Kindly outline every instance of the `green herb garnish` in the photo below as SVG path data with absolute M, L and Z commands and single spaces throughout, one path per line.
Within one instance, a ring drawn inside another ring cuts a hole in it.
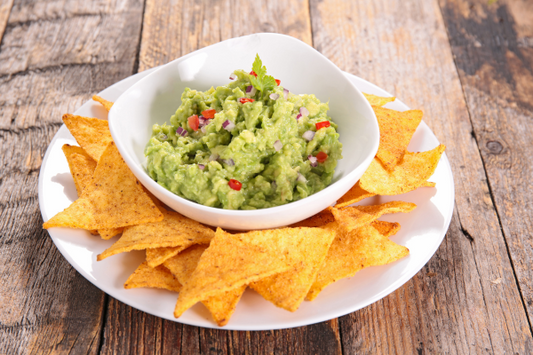
M 261 91 L 263 98 L 265 92 L 269 90 L 273 90 L 277 85 L 275 79 L 271 76 L 266 74 L 267 70 L 265 66 L 262 65 L 262 62 L 258 54 L 256 54 L 256 57 L 252 66 L 252 70 L 256 73 L 257 77 L 251 75 L 250 79 L 253 86 L 259 91 Z

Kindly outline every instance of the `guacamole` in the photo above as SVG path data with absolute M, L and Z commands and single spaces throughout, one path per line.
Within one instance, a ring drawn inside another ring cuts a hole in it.
M 145 149 L 148 174 L 163 187 L 180 196 L 207 206 L 246 210 L 273 207 L 302 199 L 323 189 L 331 183 L 337 161 L 341 156 L 342 148 L 335 124 L 327 114 L 329 108 L 327 103 L 322 103 L 313 95 L 296 95 L 283 88 L 277 79 L 275 85 L 268 84 L 266 69 L 255 64 L 251 73 L 237 69 L 230 77 L 231 81 L 228 85 L 210 89 L 204 92 L 186 88 L 181 97 L 181 104 L 170 120 L 170 124 L 154 125 L 152 136 Z

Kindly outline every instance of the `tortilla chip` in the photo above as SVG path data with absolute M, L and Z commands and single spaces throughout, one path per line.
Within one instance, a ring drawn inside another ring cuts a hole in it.
M 296 311 L 303 301 L 316 277 L 319 268 L 322 263 L 335 236 L 335 232 L 316 228 L 297 227 L 299 228 L 286 228 L 270 230 L 260 230 L 234 235 L 244 242 L 260 247 L 278 256 L 292 267 L 290 270 L 253 282 L 249 285 L 267 300 L 279 307 L 292 312 Z
M 382 235 L 386 237 L 389 237 L 396 234 L 399 231 L 401 227 L 399 223 L 395 222 L 389 222 L 376 220 L 370 224 Z
M 289 226 L 294 228 L 299 227 L 320 227 L 325 225 L 334 221 L 335 219 L 333 215 L 329 209 L 325 209 L 317 214 L 310 217 L 306 219 Z
M 202 255 L 195 270 L 185 284 L 179 295 L 174 312 L 175 318 L 179 317 L 189 308 L 198 302 L 227 291 L 238 289 L 250 283 L 281 272 L 287 271 L 291 267 L 276 255 L 260 247 L 243 242 L 238 238 L 217 228 L 216 236 L 212 240 L 209 247 Z
M 141 287 L 158 288 L 165 289 L 176 292 L 180 291 L 182 287 L 180 283 L 167 268 L 160 266 L 153 268 L 149 267 L 146 262 L 143 262 L 128 279 L 124 284 L 124 288 L 128 289 Z
M 246 288 L 246 284 L 244 286 L 212 296 L 202 301 L 202 302 L 210 312 L 218 326 L 222 326 L 226 325 L 234 312 L 237 304 Z M 169 269 L 174 276 L 183 284 L 187 282 L 196 268 L 202 254 L 209 246 L 203 244 L 201 245 L 194 245 L 175 256 L 165 261 L 164 266 Z
M 75 201 L 66 209 L 53 217 L 43 225 L 43 228 L 62 227 L 82 228 L 88 230 L 118 228 L 125 226 L 159 221 L 163 219 L 163 215 L 149 197 L 145 194 L 141 185 L 126 165 L 113 142 L 107 148 L 95 170 L 92 181 L 84 190 L 80 198 Z
M 444 144 L 439 146 L 429 151 L 417 153 L 406 152 L 402 162 L 397 166 L 393 172 L 389 172 L 377 159 L 373 159 L 369 167 L 360 180 L 360 184 L 361 188 L 372 193 L 383 195 L 396 195 L 406 193 L 426 184 L 428 184 L 427 180 L 434 172 L 445 148 Z
M 425 181 L 425 183 L 424 181 L 420 187 L 435 187 L 436 185 L 436 183 L 434 182 Z
M 82 117 L 69 114 L 65 114 L 63 117 L 63 121 L 80 146 L 81 146 L 97 163 L 109 144 L 113 141 L 108 126 L 108 121 L 95 118 Z
M 83 190 L 91 181 L 91 179 L 97 164 L 95 160 L 88 155 L 83 148 L 76 146 L 72 146 L 68 144 L 64 144 L 62 149 L 68 162 L 70 171 L 74 181 L 78 196 L 81 196 Z
M 370 94 L 363 93 L 363 94 L 369 103 L 373 106 L 378 106 L 380 107 L 386 104 L 395 100 L 397 98 L 393 97 L 382 97 Z
M 406 247 L 398 245 L 379 233 L 375 228 L 370 225 L 354 230 L 348 232 L 336 222 L 332 222 L 323 228 L 336 231 L 337 235 L 330 248 L 328 254 L 317 275 L 316 281 L 313 284 L 306 298 L 310 301 L 316 298 L 321 291 L 327 286 L 343 278 L 355 276 L 354 275 L 360 270 L 370 266 L 383 265 L 393 262 L 408 255 L 409 251 Z
M 375 106 L 373 108 L 377 118 L 380 131 L 380 141 L 378 150 L 376 156 L 383 164 L 386 169 L 390 171 L 394 170 L 395 166 L 400 162 L 406 152 L 412 136 L 422 119 L 423 113 L 419 110 L 412 110 L 401 112 Z
M 96 101 L 103 105 L 105 109 L 109 112 L 114 103 L 106 100 L 101 97 L 97 96 L 98 95 L 93 95 L 92 99 L 95 101 Z
M 348 206 L 369 197 L 375 196 L 376 194 L 367 191 L 361 188 L 358 181 L 349 191 L 338 200 L 335 206 L 337 208 Z
M 189 247 L 188 245 L 181 245 L 177 247 L 170 247 L 150 248 L 146 249 L 146 259 L 149 265 L 154 265 L 154 267 L 161 264 L 167 260 L 177 255 L 182 251 Z
M 376 220 L 384 214 L 396 213 L 401 212 L 406 213 L 411 211 L 416 208 L 416 204 L 402 201 L 392 201 L 380 205 L 360 206 L 352 206 L 339 209 L 335 208 L 330 208 L 332 213 L 334 216 L 337 223 L 348 231 L 357 229 L 369 224 Z
M 172 247 L 178 247 L 183 250 L 192 245 L 197 244 L 208 243 L 216 235 L 211 229 L 195 221 L 181 215 L 175 212 L 167 211 L 162 211 L 164 217 L 161 221 L 150 223 L 141 224 L 125 228 L 122 237 L 109 248 L 105 250 L 102 254 L 98 255 L 97 260 L 100 261 L 112 255 L 133 250 L 143 250 L 149 248 Z

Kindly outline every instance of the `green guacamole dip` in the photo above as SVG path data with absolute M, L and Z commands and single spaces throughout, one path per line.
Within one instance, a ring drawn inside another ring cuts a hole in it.
M 252 89 L 247 95 L 246 88 L 250 91 L 252 74 L 237 69 L 232 76 L 236 79 L 225 86 L 210 89 L 204 92 L 186 88 L 181 97 L 181 105 L 170 119 L 170 124 L 154 125 L 152 136 L 145 149 L 148 174 L 162 186 L 180 196 L 207 206 L 246 210 L 273 207 L 302 199 L 327 187 L 331 182 L 337 162 L 341 157 L 342 147 L 335 125 L 327 114 L 329 108 L 327 103 L 322 103 L 313 95 L 298 95 L 290 93 L 280 85 L 263 91 Z M 217 110 L 212 120 L 204 119 L 201 113 L 211 109 Z

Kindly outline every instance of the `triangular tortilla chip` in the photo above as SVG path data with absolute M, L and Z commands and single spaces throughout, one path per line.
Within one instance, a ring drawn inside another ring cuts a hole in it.
M 62 149 L 68 162 L 70 171 L 73 178 L 78 195 L 80 197 L 85 187 L 91 182 L 92 176 L 97 165 L 97 162 L 88 155 L 83 148 L 76 146 L 72 146 L 68 144 L 64 144 Z
M 70 171 L 74 181 L 78 195 L 81 196 L 85 187 L 91 183 L 93 174 L 97 164 L 85 151 L 83 148 L 76 146 L 72 146 L 66 143 L 62 148 L 68 162 Z M 99 234 L 105 241 L 123 232 L 123 228 L 114 228 L 112 229 L 101 229 L 97 231 L 89 231 L 93 234 Z
M 299 227 L 320 227 L 325 225 L 334 221 L 335 219 L 333 215 L 329 209 L 326 209 L 306 219 L 289 226 L 294 228 Z
M 371 223 L 371 225 L 382 235 L 386 237 L 389 237 L 396 234 L 400 229 L 401 227 L 399 223 L 395 222 L 389 222 L 377 220 Z
M 95 101 L 96 101 L 103 105 L 105 109 L 109 112 L 114 103 L 106 100 L 101 97 L 97 96 L 98 95 L 93 95 L 92 99 Z
M 369 192 L 360 187 L 359 180 L 349 191 L 338 200 L 335 206 L 336 208 L 340 208 L 351 205 L 364 199 L 370 197 L 377 195 Z
M 394 171 L 391 172 L 384 168 L 382 164 L 377 159 L 373 159 L 369 167 L 360 179 L 360 184 L 361 188 L 369 192 L 381 195 L 396 195 L 406 193 L 415 189 L 421 186 L 427 186 L 432 183 L 425 181 L 432 176 L 445 149 L 445 145 L 440 145 L 432 150 L 418 153 L 407 152 L 400 164 L 395 167 Z
M 304 299 L 316 277 L 319 268 L 327 254 L 329 247 L 335 236 L 334 232 L 316 228 L 298 227 L 300 228 L 288 228 L 254 231 L 234 235 L 243 241 L 263 248 L 276 255 L 293 267 L 289 270 L 263 279 L 250 284 L 250 286 L 267 300 L 272 302 L 276 306 L 292 312 L 296 311 Z
M 226 325 L 234 312 L 237 304 L 246 288 L 246 284 L 236 289 L 224 292 L 201 301 L 210 312 L 218 326 L 222 326 Z M 175 256 L 165 261 L 164 266 L 169 269 L 174 276 L 183 284 L 187 282 L 196 268 L 202 254 L 208 247 L 208 245 L 194 245 Z
M 80 146 L 97 162 L 99 161 L 101 156 L 108 146 L 113 140 L 108 127 L 108 121 L 95 118 L 83 117 L 70 114 L 65 114 L 63 117 L 63 121 Z
M 374 106 L 373 108 L 376 115 L 380 131 L 380 141 L 378 150 L 376 156 L 383 164 L 387 170 L 392 171 L 402 158 L 407 151 L 408 146 L 412 136 L 422 119 L 423 113 L 419 110 L 412 110 L 401 112 L 380 107 Z
M 370 105 L 374 106 L 378 106 L 380 107 L 386 104 L 395 100 L 397 98 L 393 97 L 382 97 L 370 94 L 363 93 L 363 94 L 370 104 Z
M 226 291 L 237 289 L 250 283 L 281 272 L 288 271 L 291 267 L 276 255 L 260 247 L 246 243 L 234 236 L 224 232 L 219 228 L 209 247 L 202 255 L 195 270 L 179 294 L 174 313 L 175 318 L 179 317 L 189 308 L 198 302 Z
M 153 268 L 149 267 L 146 262 L 145 262 L 140 265 L 124 284 L 124 288 L 128 289 L 141 287 L 158 288 L 165 289 L 176 292 L 180 291 L 182 286 L 180 283 L 167 268 L 160 266 Z
M 405 247 L 398 245 L 379 233 L 375 228 L 370 225 L 348 232 L 343 228 L 339 226 L 337 222 L 333 222 L 322 228 L 336 231 L 337 235 L 330 248 L 328 254 L 317 275 L 316 281 L 313 284 L 306 298 L 310 301 L 316 298 L 321 291 L 327 286 L 343 278 L 354 276 L 360 270 L 369 266 L 384 265 L 395 261 L 409 254 L 409 250 Z
M 141 185 L 126 165 L 112 141 L 105 151 L 92 177 L 93 181 L 85 188 L 80 198 L 75 201 L 66 209 L 53 217 L 42 226 L 46 229 L 56 227 L 67 227 L 87 229 L 87 230 L 116 228 L 143 223 L 155 222 L 163 219 L 163 215 L 152 201 L 145 193 Z
M 161 221 L 136 225 L 125 229 L 121 238 L 96 258 L 100 261 L 112 255 L 133 250 L 143 250 L 149 248 L 172 247 L 179 247 L 183 250 L 192 245 L 197 244 L 208 243 L 216 235 L 211 229 L 195 221 L 181 215 L 175 212 L 167 211 L 163 211 L 164 217 Z
M 150 248 L 146 249 L 146 259 L 149 265 L 153 267 L 163 264 L 167 260 L 177 255 L 182 251 L 190 246 L 185 244 L 186 245 L 181 245 L 177 247 L 170 247 Z
M 376 220 L 384 214 L 396 213 L 401 212 L 406 213 L 411 211 L 416 208 L 416 204 L 408 202 L 398 201 L 392 201 L 380 205 L 360 206 L 350 206 L 339 209 L 335 208 L 330 208 L 332 213 L 334 216 L 337 223 L 347 231 L 358 229 Z

